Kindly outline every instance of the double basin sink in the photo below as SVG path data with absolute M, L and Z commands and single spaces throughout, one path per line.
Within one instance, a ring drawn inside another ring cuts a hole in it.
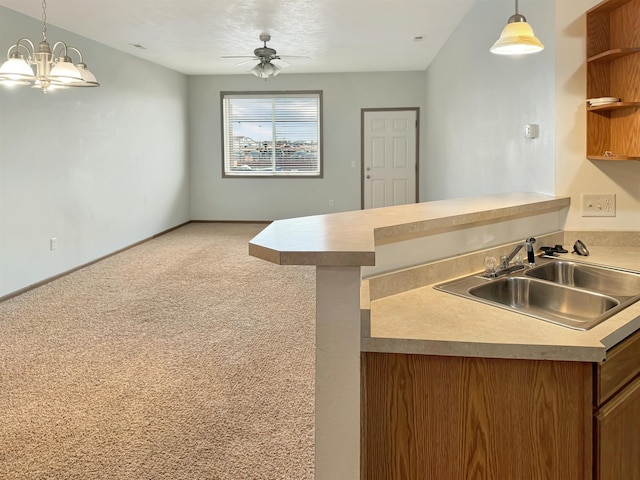
M 536 259 L 536 265 L 532 267 L 526 266 L 507 275 L 496 278 L 486 278 L 480 273 L 437 285 L 436 289 L 574 329 L 587 330 L 622 310 L 640 299 L 640 272 L 631 271 L 554 258 L 541 257 Z

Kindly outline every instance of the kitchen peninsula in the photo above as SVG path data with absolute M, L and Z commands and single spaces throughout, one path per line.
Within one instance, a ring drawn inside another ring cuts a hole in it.
M 433 283 L 480 270 L 485 254 L 499 254 L 532 235 L 551 244 L 563 242 L 563 229 L 570 199 L 525 193 L 448 200 L 276 221 L 249 242 L 250 255 L 281 265 L 317 265 L 316 372 L 316 479 L 360 479 L 361 447 L 361 357 L 363 362 L 363 396 L 367 397 L 366 375 L 374 368 L 387 366 L 388 357 L 377 357 L 382 362 L 377 365 L 369 361 L 379 355 L 402 355 L 406 359 L 418 354 L 425 357 L 522 359 L 536 361 L 600 362 L 608 347 L 621 341 L 640 327 L 640 307 L 634 305 L 586 334 L 531 319 L 520 322 L 525 317 L 435 291 L 429 286 Z M 363 437 L 375 421 L 365 410 L 363 414 Z M 372 453 L 364 440 L 362 461 L 364 470 Z M 376 478 L 364 472 L 362 478 Z

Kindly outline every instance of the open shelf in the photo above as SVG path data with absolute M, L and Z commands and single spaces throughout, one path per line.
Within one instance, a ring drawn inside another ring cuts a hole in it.
M 616 102 L 602 105 L 592 106 L 588 107 L 587 110 L 592 112 L 603 111 L 618 110 L 628 108 L 636 108 L 640 107 L 640 102 Z
M 640 52 L 640 47 L 631 47 L 629 48 L 621 48 L 611 49 L 593 56 L 589 57 L 587 60 L 588 63 L 597 62 L 604 62 L 611 61 L 630 55 Z
M 640 34 L 640 0 L 605 0 L 586 12 L 587 31 L 586 54 L 587 86 L 586 90 L 587 98 L 615 97 L 625 101 L 592 106 L 587 105 L 586 157 L 591 160 L 616 161 L 640 161 L 640 53 Z M 614 155 L 603 155 L 612 151 Z
M 640 161 L 640 157 L 627 156 L 621 155 L 596 156 L 592 155 L 588 155 L 586 159 L 593 160 L 616 161 Z

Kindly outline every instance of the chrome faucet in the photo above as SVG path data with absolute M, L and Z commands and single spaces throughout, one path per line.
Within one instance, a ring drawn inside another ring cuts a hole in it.
M 512 273 L 513 272 L 525 268 L 523 264 L 518 264 L 510 265 L 510 263 L 513 259 L 523 247 L 526 249 L 527 255 L 527 261 L 530 266 L 535 266 L 535 258 L 533 245 L 537 240 L 532 237 L 527 239 L 522 243 L 515 246 L 509 254 L 500 257 L 500 265 L 498 269 L 488 269 L 483 276 L 490 278 L 494 278 Z
M 524 244 L 519 244 L 514 247 L 514 248 L 508 255 L 504 255 L 500 257 L 501 263 L 499 268 L 504 269 L 508 268 L 510 263 L 517 254 L 523 248 Z
M 530 266 L 535 265 L 535 259 L 533 245 L 537 240 L 533 237 L 526 240 L 521 244 L 516 245 L 512 251 L 507 255 L 501 257 L 501 269 L 508 268 L 510 263 L 513 259 L 524 246 L 526 248 L 527 256 L 527 260 Z

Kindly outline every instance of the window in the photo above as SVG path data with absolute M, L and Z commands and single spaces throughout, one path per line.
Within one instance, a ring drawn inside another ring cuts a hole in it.
M 321 134 L 322 127 L 321 110 L 322 91 L 301 91 L 299 92 L 263 92 L 256 93 L 222 92 L 223 164 L 223 177 L 322 177 L 322 163 Z

